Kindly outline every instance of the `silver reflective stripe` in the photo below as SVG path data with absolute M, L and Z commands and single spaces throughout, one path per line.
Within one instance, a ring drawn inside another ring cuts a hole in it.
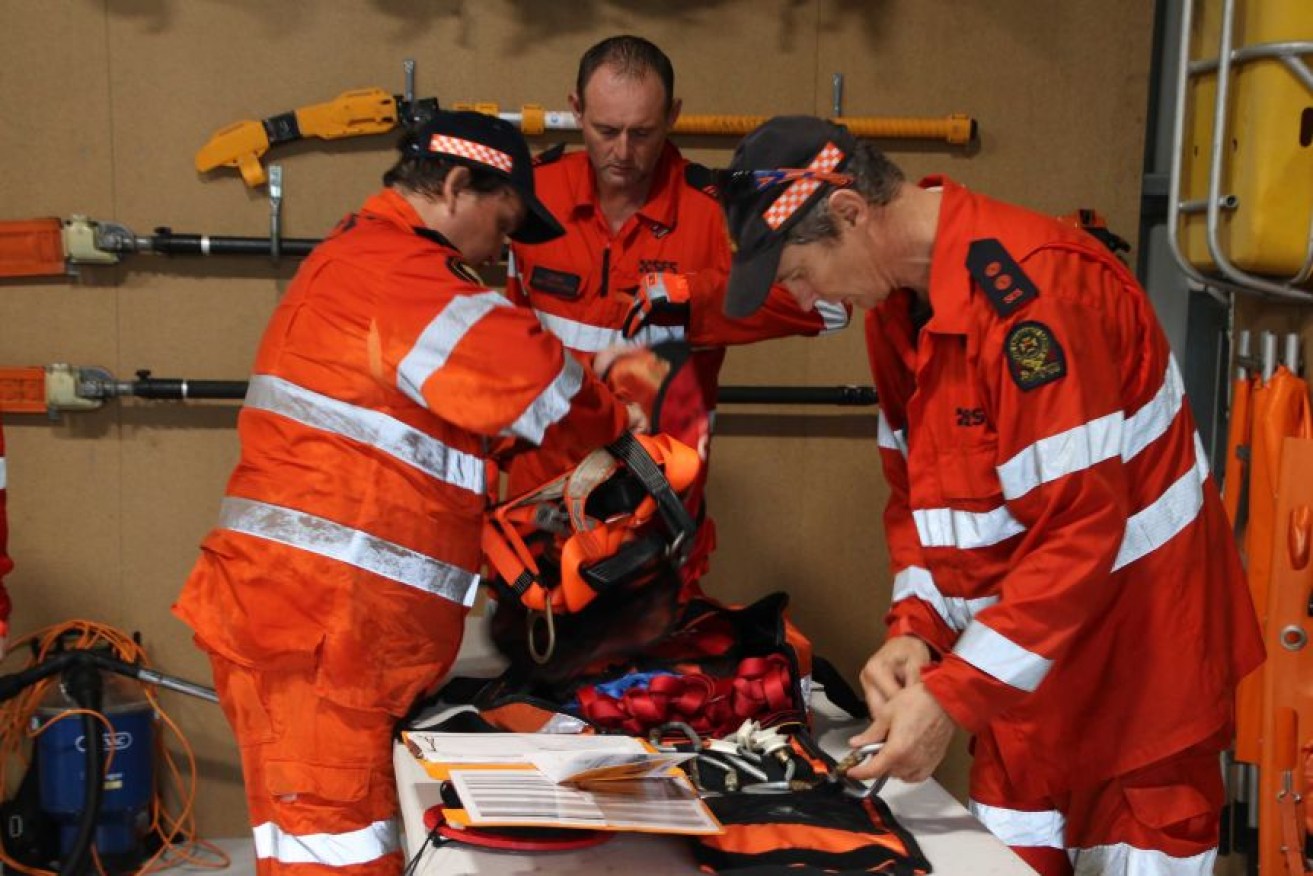
M 1025 448 L 997 469 L 1004 495 L 1009 500 L 1018 499 L 1040 485 L 1085 469 L 1118 455 L 1125 461 L 1131 460 L 1168 431 L 1184 405 L 1184 387 L 1173 356 L 1169 361 L 1162 384 L 1151 400 L 1128 418 L 1118 411 L 1063 432 L 1040 440 Z
M 514 254 L 513 249 L 508 252 L 506 275 L 508 279 L 514 278 L 518 278 L 518 271 Z
M 1017 500 L 1037 487 L 1121 455 L 1123 414 L 1117 411 L 1068 430 L 1035 442 L 996 469 L 1005 499 Z
M 482 494 L 486 485 L 484 463 L 479 457 L 451 448 L 421 431 L 378 411 L 360 407 L 317 393 L 278 377 L 256 374 L 251 379 L 245 403 L 246 407 L 271 412 L 311 427 L 366 444 L 445 483 Z
M 969 512 L 949 508 L 917 509 L 912 512 L 921 543 L 926 547 L 954 547 L 965 550 L 986 547 L 996 544 L 1024 531 L 1025 527 L 1017 521 L 1006 507 L 1001 506 L 986 512 Z
M 1157 439 L 1166 433 L 1184 406 L 1185 394 L 1183 383 L 1173 355 L 1169 360 L 1161 388 L 1148 403 L 1127 418 L 1122 455 L 1125 461 L 1131 460 Z
M 5 457 L 0 457 L 0 490 L 7 489 L 7 465 Z
M 402 360 L 398 369 L 398 387 L 418 404 L 428 407 L 422 391 L 424 385 L 430 377 L 443 367 L 456 346 L 469 330 L 490 311 L 499 306 L 511 306 L 509 301 L 494 290 L 472 295 L 462 295 L 455 298 L 425 328 L 412 348 Z
M 1024 648 L 977 620 L 973 620 L 962 634 L 953 650 L 956 655 L 982 671 L 1011 686 L 1027 692 L 1034 692 L 1052 667 L 1052 661 Z
M 285 864 L 319 864 L 332 867 L 343 867 L 370 863 L 399 850 L 398 832 L 395 820 L 376 821 L 363 829 L 337 834 L 321 833 L 317 834 L 295 835 L 285 832 L 272 822 L 266 822 L 253 828 L 256 856 L 259 860 L 271 858 Z
M 1190 857 L 1177 858 L 1160 851 L 1140 849 L 1126 844 L 1117 844 L 1074 850 L 1074 876 L 1211 876 L 1214 872 L 1217 850 L 1212 849 Z
M 964 630 L 977 613 L 999 601 L 998 595 L 970 599 L 959 597 L 948 597 L 939 592 L 930 570 L 917 566 L 910 566 L 894 575 L 892 600 L 895 604 L 904 599 L 913 597 L 921 599 L 931 605 L 949 628 L 958 631 Z
M 422 591 L 440 596 L 466 606 L 472 605 L 479 581 L 478 574 L 366 533 L 308 513 L 244 498 L 226 497 L 221 504 L 219 527 L 283 544 L 350 565 Z
M 902 454 L 906 458 L 908 454 L 908 450 L 905 430 L 893 430 L 882 410 L 878 414 L 878 446 L 885 449 L 894 450 Z
M 992 806 L 970 799 L 968 803 L 971 812 L 991 833 L 1008 846 L 1027 847 L 1044 847 L 1064 849 L 1065 817 L 1057 810 L 1035 811 L 1014 810 Z
M 593 353 L 619 345 L 650 346 L 666 341 L 684 339 L 686 330 L 680 326 L 648 325 L 639 330 L 633 339 L 624 338 L 620 329 L 598 326 L 580 322 L 535 309 L 539 321 L 568 348 L 576 351 Z
M 1204 499 L 1203 488 L 1209 473 L 1204 449 L 1196 432 L 1195 439 L 1195 465 L 1161 494 L 1153 503 L 1131 516 L 1127 522 L 1125 534 L 1113 567 L 1116 571 L 1160 548 L 1197 518 L 1202 508 Z
M 541 444 L 546 430 L 569 412 L 571 401 L 581 388 L 584 378 L 583 365 L 566 351 L 563 355 L 564 363 L 558 375 L 526 409 L 502 434 L 526 440 L 536 445 Z
M 821 316 L 824 327 L 820 334 L 828 334 L 845 328 L 848 324 L 850 319 L 848 310 L 840 304 L 818 300 L 814 305 L 815 311 Z

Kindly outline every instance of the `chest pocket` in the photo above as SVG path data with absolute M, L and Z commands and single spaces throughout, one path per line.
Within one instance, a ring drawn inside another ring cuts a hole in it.
M 939 343 L 934 358 L 939 364 L 926 397 L 929 401 L 924 412 L 924 423 L 935 448 L 934 466 L 942 500 L 947 504 L 973 511 L 989 510 L 1002 504 L 1001 486 L 996 473 L 998 446 L 996 427 L 989 413 L 985 398 L 968 365 L 965 345 L 959 340 L 953 344 Z

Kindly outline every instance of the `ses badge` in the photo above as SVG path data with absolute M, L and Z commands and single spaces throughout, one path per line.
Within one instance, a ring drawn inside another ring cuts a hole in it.
M 1011 329 L 1005 338 L 1005 352 L 1010 372 L 1014 380 L 1022 390 L 1030 390 L 1042 385 L 1053 382 L 1065 376 L 1067 369 L 1064 352 L 1050 328 L 1041 322 L 1027 321 L 1018 324 Z

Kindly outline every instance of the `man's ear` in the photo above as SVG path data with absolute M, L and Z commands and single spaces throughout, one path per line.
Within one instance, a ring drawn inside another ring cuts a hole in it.
M 667 124 L 668 128 L 673 129 L 678 119 L 682 109 L 682 99 L 676 98 L 672 100 L 670 108 L 667 114 Z
M 457 197 L 460 193 L 468 188 L 472 177 L 470 170 L 462 165 L 455 165 L 449 170 L 444 178 L 443 185 L 443 197 L 448 213 L 454 212 Z
M 583 103 L 580 95 L 576 92 L 572 91 L 568 96 L 568 102 L 577 123 L 582 128 Z
M 854 190 L 845 188 L 836 190 L 831 193 L 829 200 L 829 209 L 831 214 L 840 226 L 855 227 L 867 220 L 870 210 L 870 205 L 862 195 Z

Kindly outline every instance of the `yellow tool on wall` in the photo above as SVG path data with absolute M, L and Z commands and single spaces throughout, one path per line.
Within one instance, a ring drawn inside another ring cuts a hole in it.
M 366 88 L 342 93 L 330 101 L 271 116 L 261 121 L 247 120 L 235 122 L 217 131 L 196 155 L 195 166 L 198 171 L 207 172 L 222 166 L 237 167 L 248 186 L 258 186 L 266 181 L 265 171 L 259 160 L 271 146 L 310 137 L 331 139 L 389 132 L 404 121 L 407 125 L 421 122 L 437 110 L 437 99 L 408 100 L 377 88 Z
M 421 123 L 439 109 L 436 98 L 408 99 L 375 87 L 345 92 L 332 100 L 266 118 L 262 121 L 246 120 L 230 124 L 216 132 L 197 154 L 194 164 L 200 173 L 223 167 L 237 167 L 248 187 L 266 182 L 260 159 L 272 146 L 309 137 L 332 139 L 390 132 L 400 126 Z M 939 140 L 955 145 L 968 145 L 977 139 L 977 121 L 966 115 L 956 114 L 941 118 L 895 117 L 837 117 L 832 120 L 845 125 L 857 136 L 866 138 Z M 523 105 L 518 112 L 502 112 L 496 103 L 451 103 L 450 108 L 482 112 L 515 123 L 527 137 L 551 131 L 578 131 L 580 126 L 571 111 L 545 111 L 540 105 Z M 739 115 L 690 115 L 681 117 L 673 130 L 677 133 L 743 136 L 765 121 L 767 116 Z

